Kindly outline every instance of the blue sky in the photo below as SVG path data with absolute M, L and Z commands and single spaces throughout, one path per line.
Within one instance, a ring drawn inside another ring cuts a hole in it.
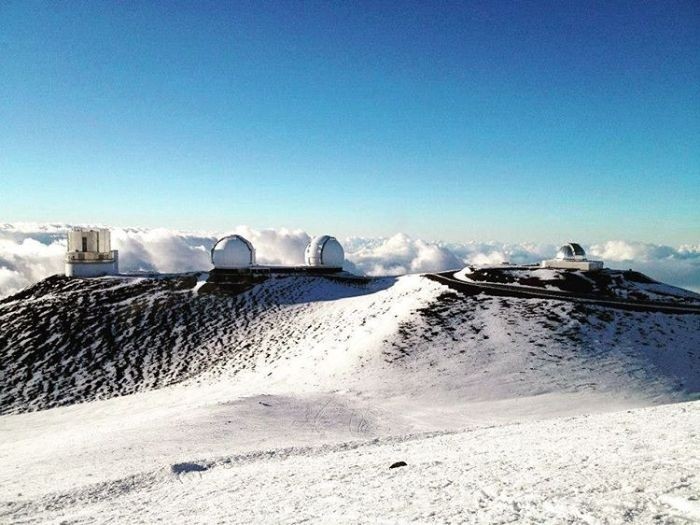
M 54 221 L 221 231 L 236 225 L 301 228 L 313 233 L 374 236 L 402 232 L 431 239 L 559 242 L 570 238 L 586 243 L 617 239 L 676 244 L 700 242 L 700 4 L 696 2 L 209 2 L 9 2 L 0 3 L 0 222 Z

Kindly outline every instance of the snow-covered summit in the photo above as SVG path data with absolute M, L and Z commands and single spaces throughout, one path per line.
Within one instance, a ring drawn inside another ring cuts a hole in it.
M 0 521 L 43 522 L 245 522 L 483 521 L 607 521 L 695 519 L 700 513 L 696 499 L 698 401 L 645 409 L 660 403 L 693 400 L 700 391 L 700 316 L 630 311 L 562 300 L 464 295 L 423 276 L 367 279 L 298 275 L 271 278 L 234 293 L 204 287 L 205 274 L 182 274 L 78 280 L 55 276 L 0 302 L 0 432 Z M 393 470 L 388 467 L 399 460 L 407 465 Z
M 0 302 L 0 358 L 3 362 L 0 410 L 4 413 L 23 412 L 151 390 L 183 382 L 206 384 L 230 376 L 241 392 L 352 390 L 382 391 L 384 395 L 432 396 L 447 392 L 461 399 L 505 398 L 550 392 L 617 391 L 629 396 L 676 397 L 700 389 L 700 316 L 621 312 L 607 308 L 546 299 L 519 299 L 464 296 L 421 276 L 361 280 L 323 277 L 291 276 L 269 279 L 240 294 L 202 293 L 197 274 L 150 277 L 117 277 L 89 280 L 76 280 L 55 276 Z M 546 282 L 557 282 L 549 270 L 534 270 L 527 279 L 548 271 Z M 493 275 L 493 270 L 480 270 L 469 275 Z M 587 276 L 574 277 L 588 283 Z
M 505 264 L 496 266 L 467 267 L 455 273 L 455 277 L 466 282 L 501 284 L 513 286 L 544 289 L 605 298 L 614 298 L 644 302 L 654 302 L 695 305 L 700 305 L 700 294 L 659 282 L 639 272 L 628 270 L 603 269 L 594 271 L 587 271 L 551 268 L 542 268 L 538 266 L 513 266 Z

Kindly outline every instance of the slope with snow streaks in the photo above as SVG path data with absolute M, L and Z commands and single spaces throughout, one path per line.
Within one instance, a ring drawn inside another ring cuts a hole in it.
M 390 285 L 394 280 L 379 280 L 363 285 L 322 278 L 295 277 L 272 279 L 238 296 L 194 294 L 196 276 L 190 275 L 161 278 L 113 278 L 78 280 L 54 276 L 17 295 L 0 302 L 0 358 L 4 364 L 0 376 L 0 413 L 22 412 L 127 394 L 161 387 L 225 367 L 233 372 L 255 367 L 259 357 L 269 362 L 280 359 L 293 330 L 314 332 L 320 327 L 306 324 L 295 328 L 288 320 L 321 301 L 366 294 Z
M 503 266 L 487 267 L 467 267 L 453 275 L 457 280 L 478 283 L 504 285 L 515 287 L 537 288 L 567 293 L 573 296 L 583 296 L 602 299 L 619 299 L 634 302 L 646 302 L 692 306 L 700 306 L 700 294 L 658 282 L 639 272 L 628 270 L 603 269 L 594 271 L 584 271 L 567 269 L 543 268 L 536 266 Z
M 34 522 L 257 521 L 472 521 L 665 521 L 696 516 L 698 402 L 636 411 L 635 407 L 693 398 L 700 390 L 700 316 L 622 311 L 556 300 L 466 296 L 421 276 L 356 281 L 304 276 L 272 278 L 239 295 L 200 294 L 197 274 L 143 278 L 51 279 L 0 303 L 0 387 L 5 415 L 0 415 L 0 520 Z M 407 467 L 388 469 L 394 461 L 406 461 Z
M 511 397 L 556 392 L 602 391 L 609 390 L 646 392 L 653 395 L 700 392 L 700 316 L 691 316 L 623 311 L 562 301 L 476 296 L 466 297 L 448 290 L 441 294 L 429 307 L 420 309 L 409 321 L 401 325 L 396 338 L 386 343 L 385 356 L 402 375 L 419 375 L 436 383 L 430 387 L 468 392 L 469 399 Z M 453 376 L 453 381 L 441 379 Z
M 111 278 L 77 281 L 56 276 L 0 303 L 0 358 L 5 365 L 0 373 L 0 409 L 4 413 L 24 412 L 155 389 L 176 383 L 212 384 L 222 379 L 236 386 L 239 395 L 345 391 L 378 393 L 384 399 L 403 397 L 429 399 L 442 396 L 464 401 L 503 399 L 554 393 L 616 393 L 620 398 L 637 397 L 659 401 L 687 398 L 687 394 L 700 391 L 700 316 L 624 312 L 555 300 L 467 297 L 420 276 L 374 279 L 361 283 L 333 278 L 303 276 L 275 277 L 237 296 L 193 293 L 197 278 L 194 274 L 154 278 Z

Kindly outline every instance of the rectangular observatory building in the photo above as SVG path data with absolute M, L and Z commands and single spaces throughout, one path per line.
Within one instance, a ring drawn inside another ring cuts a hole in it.
M 110 231 L 105 229 L 73 228 L 68 234 L 67 243 L 67 250 L 65 258 L 65 275 L 72 277 L 93 277 L 107 275 L 113 275 L 118 273 L 118 252 L 111 249 L 111 242 Z

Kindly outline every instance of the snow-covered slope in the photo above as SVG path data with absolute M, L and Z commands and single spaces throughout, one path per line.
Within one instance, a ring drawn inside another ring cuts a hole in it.
M 700 458 L 695 452 L 700 446 L 700 402 L 611 413 L 484 427 L 453 433 L 418 434 L 326 445 L 281 448 L 240 453 L 233 438 L 227 456 L 182 457 L 180 461 L 139 468 L 120 478 L 81 487 L 58 490 L 32 498 L 19 498 L 0 506 L 0 518 L 25 523 L 394 523 L 692 523 L 700 520 L 699 482 Z M 100 470 L 96 460 L 87 476 Z M 405 467 L 389 468 L 397 462 L 405 462 Z
M 202 274 L 79 280 L 54 277 L 0 303 L 0 399 L 4 415 L 0 417 L 0 521 L 188 521 L 346 521 L 475 521 L 511 519 L 600 521 L 609 513 L 616 519 L 693 517 L 698 505 L 688 498 L 698 484 L 691 474 L 697 463 L 698 402 L 640 411 L 639 407 L 694 399 L 700 391 L 700 316 L 624 311 L 557 300 L 464 296 L 421 276 L 360 280 L 302 276 L 275 277 L 238 295 L 202 293 Z M 409 466 L 388 470 L 389 463 L 402 460 Z M 642 480 L 642 488 L 626 484 L 628 479 Z
M 455 274 L 456 278 L 470 282 L 506 284 L 510 286 L 536 288 L 602 297 L 636 301 L 667 303 L 685 305 L 700 305 L 700 294 L 656 281 L 641 273 L 631 270 L 604 269 L 595 271 L 585 271 L 565 269 L 543 268 L 536 266 L 485 266 L 481 267 L 467 267 Z
M 56 276 L 0 303 L 0 358 L 2 362 L 0 404 L 3 413 L 15 413 L 140 392 L 184 381 L 207 382 L 224 374 L 244 391 L 251 390 L 323 391 L 341 389 L 382 391 L 384 397 L 399 394 L 459 392 L 458 397 L 494 399 L 554 392 L 617 391 L 621 396 L 640 395 L 666 398 L 700 390 L 700 316 L 625 312 L 552 300 L 466 297 L 419 276 L 362 281 L 293 275 L 269 280 L 240 295 L 198 294 L 196 275 L 149 278 L 110 278 L 78 281 Z

